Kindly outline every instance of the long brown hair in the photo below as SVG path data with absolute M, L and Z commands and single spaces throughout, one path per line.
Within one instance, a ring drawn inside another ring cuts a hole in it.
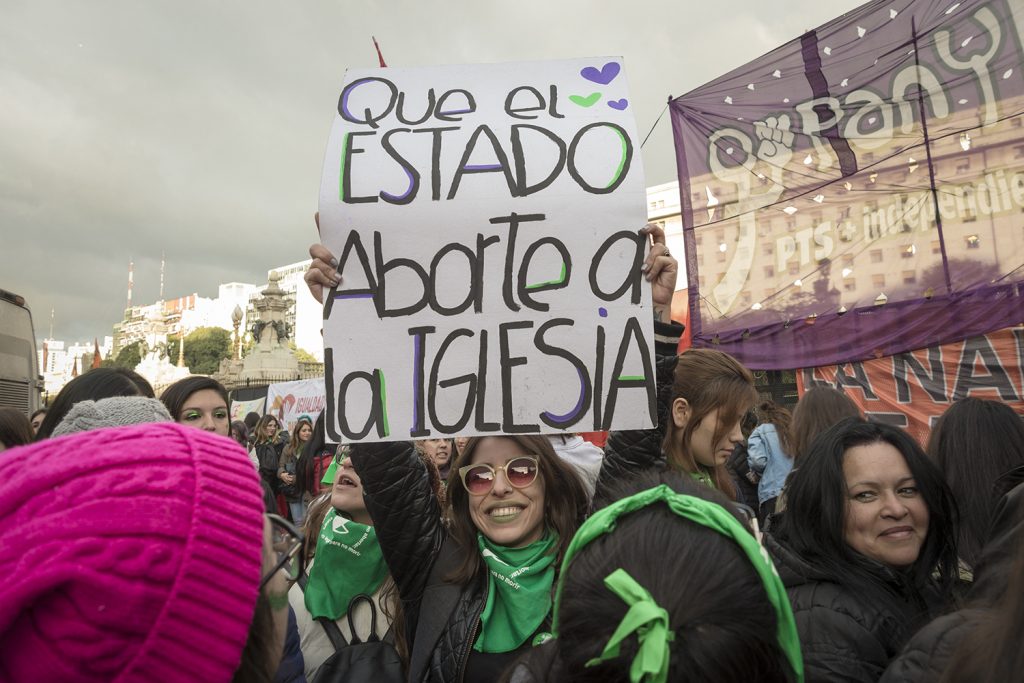
M 447 484 L 449 532 L 463 553 L 462 562 L 446 580 L 467 586 L 476 576 L 481 566 L 477 540 L 478 531 L 471 518 L 469 508 L 470 498 L 459 477 L 458 468 L 471 463 L 476 447 L 486 438 L 500 438 L 514 441 L 522 452 L 536 456 L 539 464 L 539 475 L 545 487 L 544 521 L 557 535 L 557 563 L 563 555 L 578 527 L 587 513 L 588 501 L 585 489 L 574 468 L 559 457 L 546 437 L 533 435 L 503 435 L 490 437 L 471 438 L 463 452 L 454 459 Z
M 291 433 L 288 446 L 285 450 L 285 454 L 297 459 L 300 457 L 303 447 L 311 441 L 313 432 L 313 424 L 311 419 L 307 416 L 301 416 L 295 424 Z M 311 438 L 304 443 L 299 440 L 299 434 L 304 424 L 309 426 L 311 430 Z
M 831 387 L 818 386 L 808 389 L 800 399 L 793 412 L 791 440 L 792 451 L 787 451 L 795 461 L 807 453 L 811 444 L 817 436 L 845 418 L 861 416 L 860 410 L 856 404 L 842 392 Z
M 792 456 L 792 416 L 789 410 L 771 400 L 766 400 L 759 404 L 755 410 L 759 425 L 769 423 L 775 426 L 780 445 L 785 454 Z
M 706 416 L 718 409 L 718 422 L 713 437 L 714 443 L 718 443 L 732 425 L 736 424 L 757 400 L 752 373 L 731 356 L 723 352 L 709 349 L 689 349 L 678 356 L 668 401 L 670 418 L 666 421 L 665 438 L 662 446 L 669 463 L 676 468 L 691 474 L 703 471 L 709 475 L 718 489 L 735 500 L 736 494 L 732 481 L 724 465 L 709 468 L 697 463 L 689 447 L 694 432 Z M 675 426 L 671 406 L 679 398 L 685 399 L 690 407 L 690 416 L 682 428 Z
M 254 439 L 255 443 L 265 443 L 273 441 L 281 427 L 281 421 L 275 416 L 268 413 L 259 418 L 255 428 L 255 435 Z M 272 419 L 278 427 L 273 436 L 267 437 L 265 431 L 266 426 Z

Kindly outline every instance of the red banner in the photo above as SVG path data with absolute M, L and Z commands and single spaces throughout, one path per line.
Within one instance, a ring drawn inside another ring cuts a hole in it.
M 860 406 L 870 420 L 904 427 L 924 445 L 933 424 L 952 402 L 967 397 L 1002 400 L 1024 417 L 1024 325 L 970 338 L 963 341 L 865 361 L 803 369 L 798 374 L 798 388 L 801 395 L 808 388 L 819 385 L 831 386 L 843 391 Z

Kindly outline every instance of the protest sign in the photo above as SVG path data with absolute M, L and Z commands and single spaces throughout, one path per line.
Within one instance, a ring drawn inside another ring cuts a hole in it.
M 231 421 L 236 421 L 244 420 L 245 416 L 252 412 L 262 415 L 264 412 L 265 397 L 251 400 L 231 400 L 230 417 Z
M 966 339 L 962 341 L 865 361 L 805 369 L 798 373 L 798 387 L 801 394 L 807 389 L 820 385 L 831 386 L 841 390 L 857 403 L 870 420 L 903 427 L 924 445 L 934 423 L 953 402 L 968 397 L 1003 401 L 1024 417 L 1024 327 L 1015 327 Z
M 325 407 L 325 391 L 323 379 L 310 379 L 271 384 L 268 388 L 267 399 L 267 413 L 276 416 L 280 422 L 283 429 L 292 431 L 295 423 L 299 417 L 306 416 L 315 421 L 320 411 Z
M 647 244 L 637 232 L 646 222 L 643 172 L 632 109 L 619 57 L 537 63 L 350 70 L 345 77 L 325 159 L 320 198 L 321 239 L 337 258 L 343 282 L 325 295 L 324 335 L 329 435 L 342 441 L 393 440 L 457 434 L 530 433 L 650 427 L 655 419 L 651 298 L 640 271 Z

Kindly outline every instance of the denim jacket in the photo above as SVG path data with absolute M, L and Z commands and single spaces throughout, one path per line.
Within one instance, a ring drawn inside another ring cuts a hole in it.
M 793 459 L 784 452 L 780 444 L 776 428 L 772 423 L 765 423 L 755 428 L 748 440 L 748 466 L 762 477 L 758 485 L 758 498 L 760 504 L 778 496 L 793 465 Z

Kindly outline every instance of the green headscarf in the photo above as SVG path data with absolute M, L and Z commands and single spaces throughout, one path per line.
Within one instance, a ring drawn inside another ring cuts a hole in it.
M 767 598 L 776 610 L 778 623 L 777 640 L 799 682 L 804 680 L 803 663 L 795 621 L 785 588 L 765 550 L 745 527 L 718 504 L 689 495 L 677 493 L 664 483 L 655 487 L 617 501 L 595 513 L 581 525 L 565 553 L 555 597 L 552 634 L 558 636 L 558 615 L 564 583 L 571 560 L 585 546 L 604 534 L 613 532 L 619 517 L 660 502 L 664 503 L 677 515 L 718 532 L 736 542 L 763 582 Z M 637 633 L 640 648 L 630 668 L 630 680 L 635 683 L 646 680 L 652 683 L 663 683 L 667 680 L 670 643 L 676 634 L 669 629 L 667 612 L 655 603 L 648 591 L 641 586 L 622 568 L 605 578 L 605 585 L 631 607 L 600 656 L 588 662 L 588 666 L 617 657 L 621 640 L 633 633 Z
M 478 533 L 478 544 L 481 555 L 488 569 L 488 589 L 487 598 L 481 617 L 481 631 L 472 648 L 479 652 L 497 653 L 510 652 L 521 646 L 537 631 L 549 613 L 552 605 L 551 594 L 555 570 L 554 563 L 556 558 L 553 548 L 558 536 L 547 530 L 541 539 L 522 548 L 509 548 L 493 544 L 482 534 Z
M 358 594 L 375 595 L 388 573 L 373 527 L 355 522 L 341 515 L 333 507 L 325 517 L 319 533 L 315 557 L 304 594 L 306 608 L 314 618 L 327 617 L 335 621 L 346 613 L 351 599 Z

